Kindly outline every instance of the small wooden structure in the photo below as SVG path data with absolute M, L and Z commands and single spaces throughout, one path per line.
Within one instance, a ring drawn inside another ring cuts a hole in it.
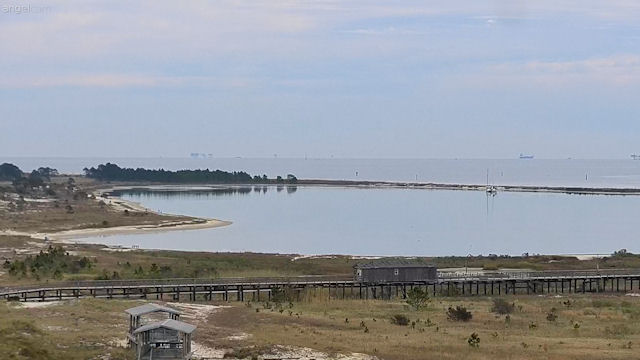
M 168 359 L 175 360 L 188 360 L 192 358 L 191 343 L 191 336 L 196 326 L 172 319 L 168 319 L 163 321 L 153 322 L 140 327 L 133 331 L 133 336 L 135 339 L 136 360 L 140 360 Z
M 148 303 L 143 305 L 132 308 L 125 310 L 126 313 L 129 314 L 129 340 L 132 340 L 133 331 L 143 325 L 142 316 L 160 312 L 161 313 L 167 313 L 170 319 L 174 320 L 178 320 L 181 314 L 180 312 L 174 309 L 167 307 L 158 305 L 154 303 Z
M 128 342 L 129 346 L 134 348 L 136 352 L 136 359 L 141 360 L 166 359 L 179 360 L 191 358 L 191 333 L 195 330 L 195 326 L 179 321 L 181 313 L 174 309 L 152 303 L 149 303 L 125 310 L 129 317 L 129 325 Z M 160 321 L 144 321 L 143 316 L 157 313 L 164 313 L 168 314 L 168 318 Z
M 403 282 L 420 281 L 433 281 L 437 280 L 437 269 L 434 265 L 416 262 L 398 261 L 381 261 L 363 264 L 358 264 L 354 266 L 354 275 L 355 281 L 365 283 Z

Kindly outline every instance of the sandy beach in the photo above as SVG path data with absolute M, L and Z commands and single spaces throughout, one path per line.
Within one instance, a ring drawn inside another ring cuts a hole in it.
M 232 224 L 232 222 L 213 219 L 199 219 L 191 221 L 169 222 L 156 225 L 120 226 L 121 227 L 99 228 L 94 228 L 67 230 L 49 233 L 35 232 L 27 232 L 8 230 L 0 231 L 0 235 L 27 236 L 39 239 L 46 239 L 59 241 L 89 237 L 95 237 L 115 235 L 151 233 L 158 232 L 184 230 L 191 230 L 220 227 Z
M 79 229 L 64 230 L 53 232 L 37 232 L 9 230 L 0 230 L 0 235 L 27 236 L 39 239 L 46 239 L 56 241 L 72 240 L 90 237 L 97 237 L 117 235 L 142 234 L 160 232 L 184 230 L 192 230 L 221 227 L 231 225 L 232 221 L 227 221 L 216 219 L 198 218 L 190 217 L 183 220 L 171 220 L 163 221 L 158 224 L 146 224 L 122 226 L 104 227 L 94 227 Z M 147 208 L 138 203 L 118 198 L 112 198 L 103 195 L 112 189 L 100 189 L 93 194 L 96 196 L 96 201 L 103 201 L 109 206 L 118 211 L 127 211 L 145 212 L 163 215 L 174 215 L 172 214 L 162 214 Z

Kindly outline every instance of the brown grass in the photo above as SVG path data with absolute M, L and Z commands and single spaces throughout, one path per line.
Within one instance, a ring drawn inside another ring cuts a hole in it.
M 74 301 L 42 308 L 24 308 L 14 303 L 0 302 L 0 359 L 81 360 L 94 358 L 121 359 L 134 359 L 133 353 L 119 346 L 125 337 L 128 324 L 128 320 L 123 312 L 132 302 L 115 301 L 83 300 L 78 302 Z
M 438 299 L 428 311 L 412 312 L 401 302 L 346 300 L 313 300 L 295 304 L 290 315 L 287 310 L 282 313 L 261 308 L 260 312 L 245 306 L 237 306 L 214 315 L 213 321 L 220 326 L 235 326 L 254 335 L 248 341 L 241 343 L 228 342 L 224 345 L 233 347 L 252 346 L 263 347 L 269 344 L 280 344 L 307 347 L 330 353 L 343 353 L 360 352 L 386 359 L 612 359 L 628 359 L 636 357 L 634 343 L 640 345 L 640 324 L 631 319 L 640 311 L 640 300 L 619 297 L 599 297 L 611 302 L 614 306 L 607 308 L 593 308 L 590 297 L 573 297 L 574 303 L 569 309 L 561 303 L 563 299 L 549 297 L 517 297 L 513 299 L 523 308 L 510 315 L 512 320 L 507 323 L 504 316 L 498 316 L 490 312 L 492 302 L 487 298 L 464 299 L 456 298 Z M 453 322 L 446 319 L 445 311 L 447 306 L 463 305 L 474 313 L 471 322 Z M 394 325 L 390 319 L 393 314 L 404 314 L 416 323 L 415 327 Z M 478 333 L 481 339 L 479 348 L 468 346 L 467 339 L 474 332 Z M 547 321 L 546 314 L 555 306 L 558 318 L 555 322 Z M 574 322 L 581 324 L 578 330 L 574 329 Z
M 237 354 L 254 355 L 267 352 L 275 345 L 305 347 L 331 354 L 349 354 L 356 352 L 374 355 L 382 359 L 599 359 L 634 359 L 640 342 L 640 325 L 636 320 L 640 311 L 640 299 L 620 296 L 571 296 L 572 304 L 568 307 L 562 303 L 568 298 L 525 296 L 509 298 L 518 305 L 509 322 L 505 322 L 505 317 L 491 313 L 491 298 L 438 298 L 424 311 L 412 311 L 401 301 L 328 300 L 324 295 L 316 294 L 292 305 L 286 304 L 282 313 L 262 303 L 243 304 L 231 303 L 204 318 L 184 319 L 199 326 L 193 341 L 208 347 L 234 349 Z M 116 344 L 124 338 L 128 321 L 123 310 L 141 303 L 137 301 L 84 299 L 40 308 L 24 308 L 15 304 L 0 302 L 0 332 L 3 336 L 0 346 L 0 358 L 30 359 L 84 359 L 107 355 L 114 359 L 131 359 L 131 353 Z M 445 311 L 448 306 L 463 305 L 474 313 L 471 322 L 453 322 L 446 319 Z M 406 315 L 416 327 L 394 325 L 390 319 L 397 314 Z M 468 346 L 467 339 L 475 331 L 481 339 L 479 348 Z M 556 308 L 557 321 L 547 321 L 546 315 L 552 308 Z M 228 338 L 243 333 L 251 334 L 247 339 Z M 573 326 L 576 322 L 581 326 L 576 330 Z

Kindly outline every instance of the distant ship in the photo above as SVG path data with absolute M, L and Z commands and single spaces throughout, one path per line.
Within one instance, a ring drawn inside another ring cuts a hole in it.
M 633 155 L 630 155 L 633 160 L 640 160 L 640 155 L 635 154 L 631 154 Z
M 521 153 L 519 156 L 520 159 L 534 159 L 534 155 L 526 155 Z

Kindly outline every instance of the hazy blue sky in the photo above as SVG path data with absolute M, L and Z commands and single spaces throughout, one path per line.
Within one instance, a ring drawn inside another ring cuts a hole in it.
M 43 2 L 3 1 L 0 5 L 0 156 L 186 156 L 191 152 L 212 153 L 218 157 L 239 156 L 323 157 L 512 158 L 523 152 L 542 157 L 620 158 L 640 150 L 640 2 L 636 0 L 436 1 L 265 0 L 237 1 L 62 1 Z

